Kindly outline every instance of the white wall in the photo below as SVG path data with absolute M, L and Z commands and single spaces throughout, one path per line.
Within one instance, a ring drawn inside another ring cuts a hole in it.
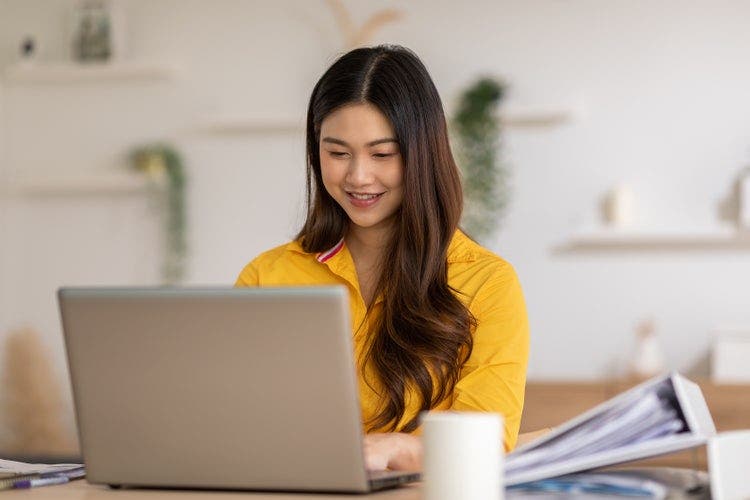
M 511 84 L 508 107 L 572 110 L 573 120 L 558 127 L 505 130 L 503 156 L 513 170 L 513 204 L 492 247 L 516 266 L 525 289 L 532 329 L 531 377 L 593 378 L 611 374 L 629 352 L 635 322 L 653 315 L 671 367 L 684 370 L 708 347 L 710 330 L 717 324 L 750 324 L 750 250 L 560 253 L 556 251 L 576 229 L 595 220 L 597 200 L 614 183 L 627 181 L 637 193 L 637 225 L 663 227 L 703 227 L 716 225 L 716 207 L 738 170 L 750 163 L 750 39 L 748 2 L 516 1 L 461 2 L 424 0 L 386 3 L 404 10 L 406 18 L 381 30 L 374 41 L 401 43 L 414 49 L 426 62 L 449 109 L 463 88 L 483 73 L 501 76 Z M 0 174 L 93 171 L 119 168 L 131 146 L 163 138 L 174 142 L 184 154 L 190 175 L 189 204 L 191 257 L 189 283 L 228 284 L 254 254 L 290 239 L 299 223 L 304 165 L 302 136 L 287 133 L 216 136 L 201 131 L 208 119 L 223 114 L 302 118 L 312 85 L 344 45 L 325 1 L 235 1 L 135 0 L 123 3 L 131 58 L 164 61 L 181 68 L 175 80 L 30 86 L 3 85 L 0 104 L 3 144 Z M 25 323 L 40 329 L 57 355 L 64 376 L 62 349 L 53 293 L 59 284 L 148 284 L 158 282 L 159 224 L 144 195 L 28 197 L 2 193 L 0 217 L 0 332 Z M 40 60 L 58 60 L 67 56 L 66 23 L 73 1 L 0 0 L 0 70 L 12 63 L 20 37 L 31 32 L 41 43 Z M 360 23 L 383 3 L 345 1 Z

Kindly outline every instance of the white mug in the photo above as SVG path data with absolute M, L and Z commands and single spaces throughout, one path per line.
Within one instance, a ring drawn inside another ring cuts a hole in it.
M 428 412 L 422 414 L 424 458 L 423 476 L 424 480 L 424 500 L 502 500 L 504 496 L 503 463 L 503 420 L 501 415 L 494 413 L 462 412 Z

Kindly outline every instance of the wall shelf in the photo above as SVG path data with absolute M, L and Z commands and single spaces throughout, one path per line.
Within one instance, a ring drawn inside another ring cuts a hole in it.
M 564 252 L 578 251 L 637 250 L 690 250 L 741 249 L 750 250 L 750 231 L 742 232 L 732 227 L 720 227 L 716 228 L 690 230 L 614 229 L 603 228 L 578 232 L 572 236 L 556 250 Z
M 572 107 L 560 106 L 548 107 L 543 105 L 531 106 L 518 105 L 512 104 L 508 105 L 501 103 L 498 112 L 498 118 L 502 128 L 511 129 L 531 129 L 548 128 L 561 126 L 572 121 L 581 114 L 579 107 Z M 447 104 L 445 110 L 446 115 L 449 119 L 457 113 L 455 105 Z
M 7 68 L 4 74 L 5 81 L 11 84 L 25 84 L 29 83 L 38 84 L 69 83 L 94 82 L 120 80 L 165 80 L 173 78 L 177 72 L 176 67 L 156 62 L 144 62 L 130 61 L 128 62 L 82 63 L 66 62 L 38 62 L 18 63 Z
M 277 116 L 273 117 L 251 116 L 226 116 L 208 120 L 204 126 L 200 127 L 200 132 L 212 135 L 241 135 L 264 134 L 300 134 L 305 132 L 305 117 Z M 500 119 L 502 126 L 510 128 L 538 128 L 558 126 L 572 120 L 572 112 L 565 110 L 536 110 L 520 108 L 506 112 L 501 112 Z
M 9 182 L 9 192 L 16 194 L 34 196 L 63 195 L 109 195 L 145 192 L 154 185 L 143 174 L 110 173 L 108 174 L 95 174 L 64 177 L 41 176 L 15 179 Z
M 558 109 L 511 108 L 507 110 L 501 110 L 500 115 L 500 122 L 503 127 L 512 128 L 539 128 L 559 126 L 565 124 L 573 119 L 574 113 L 570 110 Z
M 200 127 L 200 132 L 206 133 L 212 135 L 240 135 L 263 134 L 300 134 L 304 133 L 305 127 L 305 121 L 304 117 L 297 118 L 281 116 L 272 117 L 252 116 L 227 116 L 225 117 L 218 117 L 207 121 L 206 124 Z

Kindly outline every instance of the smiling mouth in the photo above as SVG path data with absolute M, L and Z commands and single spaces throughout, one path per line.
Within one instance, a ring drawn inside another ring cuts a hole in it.
M 354 199 L 363 201 L 372 200 L 379 197 L 385 193 L 361 193 L 347 192 L 347 195 Z

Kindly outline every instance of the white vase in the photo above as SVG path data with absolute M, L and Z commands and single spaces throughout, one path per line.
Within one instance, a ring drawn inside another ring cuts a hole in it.
M 630 187 L 621 183 L 609 191 L 605 199 L 604 208 L 604 218 L 606 223 L 613 227 L 626 227 L 632 225 L 634 218 L 634 206 L 635 204 L 634 195 Z
M 738 204 L 738 224 L 740 228 L 750 230 L 750 169 L 746 169 L 744 173 L 739 179 Z
M 631 364 L 631 370 L 634 375 L 641 378 L 649 378 L 664 372 L 666 367 L 663 353 L 661 347 L 655 334 L 639 335 Z

